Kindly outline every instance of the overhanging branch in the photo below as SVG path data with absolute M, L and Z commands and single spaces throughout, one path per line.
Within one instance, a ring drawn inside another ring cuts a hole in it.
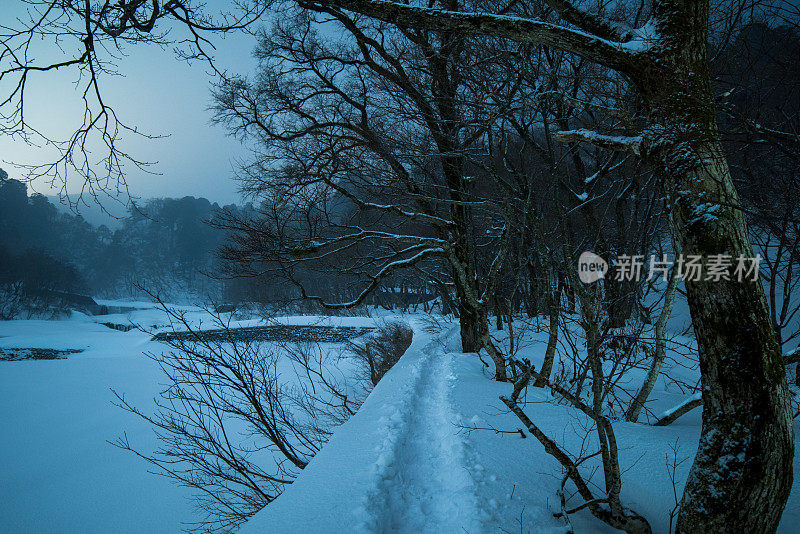
M 521 42 L 537 43 L 573 53 L 609 67 L 624 70 L 634 59 L 637 47 L 629 47 L 624 43 L 614 42 L 586 32 L 533 19 L 487 13 L 461 12 L 419 7 L 401 3 L 382 0 L 300 0 L 299 6 L 314 10 L 323 10 L 335 7 L 359 13 L 380 20 L 402 26 L 425 30 L 451 32 L 469 35 L 481 35 L 499 37 Z
M 642 143 L 642 136 L 615 136 L 602 134 L 586 129 L 578 129 L 576 130 L 561 131 L 554 134 L 554 138 L 562 142 L 569 143 L 587 143 L 599 147 L 623 152 L 627 152 L 638 156 L 641 155 Z

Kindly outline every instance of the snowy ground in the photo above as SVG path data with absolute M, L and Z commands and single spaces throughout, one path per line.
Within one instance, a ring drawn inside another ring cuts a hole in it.
M 94 318 L 75 313 L 70 319 L 59 321 L 0 321 L 0 348 L 25 348 L 82 349 L 80 353 L 56 360 L 0 361 L 0 532 L 19 533 L 74 532 L 93 533 L 174 533 L 182 530 L 182 523 L 196 518 L 189 498 L 191 493 L 162 477 L 148 473 L 146 464 L 131 454 L 108 444 L 125 432 L 133 445 L 145 450 L 153 450 L 157 444 L 151 428 L 113 404 L 110 387 L 125 395 L 133 404 L 148 409 L 164 383 L 162 372 L 142 352 L 160 352 L 165 346 L 150 340 L 150 334 L 135 330 L 120 333 L 97 322 L 134 323 L 164 331 L 170 322 L 153 304 L 108 301 L 103 303 L 145 308 L 129 313 Z M 347 318 L 292 317 L 280 319 L 290 324 L 374 325 L 373 319 Z M 213 326 L 210 316 L 197 308 L 183 307 L 192 325 Z M 237 321 L 242 325 L 258 324 L 258 320 Z
M 18 321 L 0 322 L 0 345 L 7 347 L 34 347 L 77 348 L 85 351 L 63 360 L 0 362 L 0 419 L 3 429 L 0 436 L 0 523 L 4 532 L 176 532 L 192 512 L 186 493 L 163 478 L 148 474 L 142 461 L 106 443 L 124 432 L 132 439 L 151 449 L 156 444 L 150 429 L 112 404 L 111 387 L 126 392 L 135 403 L 146 404 L 158 393 L 161 372 L 141 352 L 151 347 L 149 335 L 136 331 L 123 333 L 95 324 L 85 317 L 62 321 Z
M 336 430 L 331 440 L 286 491 L 242 528 L 242 533 L 416 532 L 566 532 L 566 525 L 554 516 L 561 470 L 533 437 L 522 438 L 516 431 L 521 425 L 497 398 L 509 394 L 510 385 L 494 383 L 476 355 L 459 354 L 457 330 L 447 323 L 433 332 L 420 318 L 406 317 L 416 330 L 411 348 L 378 385 L 355 416 Z M 63 360 L 0 362 L 0 532 L 176 532 L 194 516 L 188 493 L 164 478 L 149 474 L 144 462 L 106 443 L 126 431 L 131 442 L 146 449 L 156 445 L 150 428 L 112 404 L 111 386 L 144 408 L 160 390 L 161 373 L 141 352 L 163 348 L 140 331 L 120 332 L 94 323 L 99 319 L 77 316 L 67 321 L 0 321 L 0 347 L 31 347 L 84 350 Z M 621 454 L 624 503 L 646 516 L 657 533 L 666 533 L 674 500 L 667 462 L 677 442 L 678 460 L 685 459 L 676 472 L 679 496 L 698 439 L 700 410 L 696 410 L 670 426 L 654 428 L 643 424 L 615 423 Z M 554 404 L 544 392 L 529 393 L 526 412 L 548 434 L 574 452 L 594 449 L 591 439 L 584 441 L 586 421 L 570 408 Z M 659 412 L 688 397 L 673 383 L 661 379 L 653 394 L 652 411 Z M 163 314 L 149 308 L 111 318 L 109 322 L 133 321 L 149 327 L 167 327 Z M 280 323 L 372 325 L 375 320 L 366 318 L 287 317 Z M 782 519 L 780 532 L 789 534 L 800 521 L 800 486 L 796 486 Z M 519 354 L 538 364 L 543 356 L 546 333 L 531 332 Z M 572 516 L 575 532 L 611 532 L 585 512 Z M 667 365 L 671 374 L 692 382 L 697 372 L 676 356 Z M 202 311 L 187 308 L 193 325 L 209 319 Z M 583 465 L 587 474 L 597 465 L 590 461 Z M 630 383 L 638 386 L 639 377 L 631 376 Z M 599 472 L 592 480 L 601 484 Z
M 567 532 L 566 524 L 552 516 L 559 508 L 556 492 L 560 483 L 561 469 L 532 436 L 524 439 L 515 431 L 521 425 L 497 398 L 509 393 L 510 386 L 492 382 L 477 357 L 458 353 L 458 340 L 455 328 L 438 335 L 425 334 L 418 323 L 414 342 L 400 362 L 385 376 L 356 415 L 338 429 L 331 440 L 283 495 L 256 515 L 239 531 L 243 534 L 270 532 L 292 533 L 377 532 L 423 533 L 446 532 L 521 532 L 550 533 Z M 615 424 L 624 473 L 622 502 L 646 516 L 656 534 L 669 532 L 669 512 L 675 504 L 667 462 L 673 460 L 673 448 L 677 442 L 677 460 L 684 460 L 676 471 L 678 499 L 698 441 L 700 414 L 699 408 L 667 428 L 621 422 Z M 531 393 L 525 411 L 548 434 L 577 454 L 583 447 L 593 452 L 592 440 L 583 441 L 587 421 L 570 408 L 553 404 L 546 393 Z M 654 411 L 668 408 L 688 397 L 662 380 L 654 391 Z M 800 486 L 796 484 L 778 532 L 791 533 L 800 520 Z M 577 533 L 614 532 L 584 511 L 572 516 L 572 526 Z M 537 363 L 543 354 L 543 335 L 534 335 L 523 353 Z M 583 470 L 587 476 L 597 464 L 588 461 Z M 599 472 L 592 479 L 595 484 L 602 484 Z M 697 373 L 683 368 L 685 374 Z

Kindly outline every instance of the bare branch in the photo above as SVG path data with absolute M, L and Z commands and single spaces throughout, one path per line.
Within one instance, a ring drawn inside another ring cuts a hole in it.
M 581 129 L 575 130 L 561 131 L 554 134 L 554 138 L 560 141 L 568 143 L 587 143 L 597 147 L 609 149 L 617 151 L 628 152 L 635 155 L 641 155 L 642 143 L 642 136 L 615 136 L 600 134 L 591 130 Z

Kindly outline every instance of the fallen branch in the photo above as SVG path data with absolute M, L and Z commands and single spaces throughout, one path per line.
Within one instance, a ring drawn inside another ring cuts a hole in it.
M 567 395 L 567 399 L 592 418 L 602 430 L 607 439 L 613 440 L 613 431 L 607 419 L 601 415 L 597 414 L 573 395 L 559 387 L 550 383 L 533 370 L 533 366 L 517 361 L 516 364 L 525 370 L 520 379 L 515 383 L 510 397 L 501 396 L 500 400 L 514 413 L 528 431 L 532 435 L 542 444 L 546 452 L 555 458 L 565 470 L 567 477 L 573 482 L 584 503 L 573 510 L 589 509 L 593 516 L 611 526 L 631 534 L 651 534 L 651 528 L 646 519 L 630 509 L 623 507 L 619 499 L 620 480 L 606 481 L 609 488 L 616 488 L 616 492 L 610 489 L 606 497 L 595 497 L 580 473 L 576 462 L 538 427 L 532 421 L 517 403 L 520 394 L 528 385 L 532 376 L 545 381 L 552 391 Z M 611 460 L 616 463 L 616 446 Z M 610 471 L 619 476 L 618 466 Z M 562 510 L 568 513 L 562 504 Z
M 695 408 L 703 405 L 702 394 L 698 392 L 684 401 L 684 402 L 673 408 L 664 412 L 661 418 L 656 421 L 652 426 L 666 426 L 672 423 L 679 418 Z

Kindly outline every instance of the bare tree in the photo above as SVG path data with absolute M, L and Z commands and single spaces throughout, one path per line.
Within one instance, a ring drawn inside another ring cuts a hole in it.
M 617 135 L 580 129 L 560 132 L 559 138 L 566 142 L 587 142 L 603 148 L 631 153 L 643 158 L 657 171 L 671 208 L 671 227 L 676 249 L 685 255 L 750 257 L 754 255 L 738 197 L 720 141 L 709 74 L 708 51 L 709 2 L 702 0 L 684 1 L 660 0 L 653 3 L 647 23 L 621 23 L 563 0 L 546 2 L 559 18 L 559 25 L 530 17 L 480 12 L 447 11 L 381 1 L 353 0 L 326 0 L 318 5 L 334 5 L 400 25 L 449 32 L 498 36 L 524 42 L 535 42 L 579 55 L 626 75 L 641 94 L 648 118 L 638 135 Z M 676 528 L 680 532 L 708 532 L 734 523 L 751 532 L 769 532 L 775 529 L 792 485 L 791 462 L 794 453 L 792 420 L 783 360 L 761 284 L 753 281 L 738 281 L 734 278 L 717 282 L 703 280 L 686 284 L 689 305 L 698 342 L 704 391 L 703 435 L 684 493 Z
M 144 451 L 124 435 L 112 443 L 137 455 L 152 465 L 158 473 L 194 490 L 200 519 L 188 527 L 197 532 L 229 532 L 277 497 L 295 478 L 327 440 L 333 427 L 345 421 L 357 410 L 368 383 L 358 385 L 356 376 L 348 376 L 346 368 L 330 351 L 316 344 L 264 343 L 240 340 L 229 326 L 229 318 L 212 314 L 214 326 L 222 329 L 223 335 L 207 336 L 187 319 L 184 313 L 160 303 L 181 335 L 167 338 L 172 350 L 148 355 L 164 373 L 166 385 L 152 410 L 133 406 L 122 393 L 114 392 L 119 406 L 148 422 L 156 432 L 160 445 L 156 451 Z
M 528 431 L 542 444 L 546 452 L 555 458 L 562 466 L 566 474 L 562 482 L 561 499 L 562 515 L 566 518 L 571 514 L 587 508 L 596 518 L 613 527 L 632 534 L 650 534 L 651 527 L 645 518 L 623 505 L 619 495 L 622 489 L 622 480 L 618 457 L 618 446 L 611 422 L 602 412 L 602 375 L 593 376 L 593 402 L 591 406 L 586 404 L 578 397 L 557 385 L 550 383 L 541 375 L 537 375 L 529 365 L 519 362 L 525 371 L 516 383 L 510 396 L 500 398 L 520 420 Z M 542 431 L 527 415 L 520 404 L 520 396 L 528 385 L 533 376 L 542 381 L 557 395 L 578 409 L 594 423 L 600 448 L 598 452 L 577 461 L 570 457 L 564 449 Z M 601 455 L 604 478 L 604 495 L 600 496 L 595 495 L 581 473 L 579 467 L 583 461 L 597 454 Z M 567 481 L 572 481 L 584 502 L 567 510 L 563 489 Z M 595 370 L 600 364 L 599 360 L 595 360 Z
M 158 137 L 141 131 L 136 124 L 119 116 L 112 102 L 108 101 L 103 89 L 105 79 L 116 74 L 116 62 L 136 45 L 175 45 L 179 58 L 203 61 L 220 75 L 214 63 L 212 36 L 246 30 L 264 14 L 271 2 L 262 0 L 238 0 L 230 10 L 212 15 L 212 11 L 194 0 L 122 0 L 114 2 L 105 0 L 21 0 L 10 13 L 17 15 L 16 20 L 7 20 L 0 29 L 0 81 L 4 88 L 0 97 L 0 133 L 48 148 L 55 154 L 51 160 L 40 164 L 26 165 L 29 179 L 47 180 L 65 192 L 68 179 L 75 175 L 82 192 L 97 201 L 101 192 L 128 193 L 124 173 L 133 169 L 148 171 L 150 164 L 125 149 L 123 136 Z M 53 138 L 43 126 L 30 122 L 28 91 L 30 81 L 56 71 L 75 72 L 83 108 L 82 118 L 67 138 Z
M 288 275 L 304 296 L 336 309 L 357 306 L 400 271 L 438 260 L 450 268 L 465 353 L 486 350 L 494 361 L 497 380 L 506 380 L 505 360 L 489 337 L 488 306 L 507 254 L 509 221 L 495 199 L 476 189 L 468 172 L 466 156 L 482 149 L 477 142 L 485 135 L 491 114 L 483 109 L 482 88 L 474 89 L 464 82 L 468 69 L 454 60 L 458 56 L 478 64 L 482 57 L 460 39 L 415 31 L 401 31 L 350 17 L 337 9 L 326 13 L 343 31 L 341 40 L 332 44 L 316 35 L 317 22 L 300 12 L 278 24 L 272 32 L 263 34 L 259 48 L 262 72 L 252 84 L 240 79 L 223 83 L 217 93 L 218 117 L 238 134 L 256 141 L 255 161 L 245 169 L 245 187 L 261 198 L 282 199 L 284 209 L 270 211 L 282 220 L 250 232 L 247 225 L 239 225 L 261 252 L 265 227 L 286 230 L 289 212 L 317 213 L 318 226 L 306 224 L 310 215 L 298 216 L 293 240 L 287 233 L 274 238 L 269 252 L 287 274 L 296 265 L 334 262 L 337 270 L 348 273 L 363 284 L 352 299 L 340 303 L 311 292 L 296 276 Z M 478 266 L 480 250 L 488 259 Z
M 672 312 L 678 281 L 677 272 L 674 268 L 670 273 L 669 280 L 664 295 L 664 303 L 655 326 L 655 347 L 652 361 L 644 382 L 638 391 L 625 414 L 626 419 L 633 422 L 637 420 L 648 398 L 654 387 L 664 361 L 666 357 L 666 346 L 667 342 L 666 333 L 667 323 Z
M 352 341 L 348 343 L 347 348 L 361 363 L 365 377 L 372 385 L 376 385 L 390 368 L 394 365 L 410 346 L 414 332 L 406 323 L 389 322 L 382 326 L 375 334 L 371 335 L 360 341 Z

